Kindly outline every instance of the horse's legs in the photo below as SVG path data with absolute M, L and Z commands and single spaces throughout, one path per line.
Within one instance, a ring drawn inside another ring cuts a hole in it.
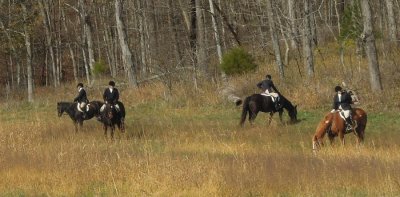
M 250 124 L 253 124 L 254 121 L 257 116 L 258 112 L 256 111 L 257 112 L 250 111 L 249 116 L 249 120 Z
M 78 122 L 79 126 L 79 129 L 82 130 L 83 124 L 83 120 L 82 120 Z
M 119 121 L 121 122 L 117 123 L 118 128 L 123 134 L 125 131 L 124 122 L 123 121 Z
M 107 136 L 107 125 L 105 124 L 103 124 L 104 134 L 106 138 Z
M 340 133 L 339 131 L 339 136 L 341 140 L 343 146 L 344 144 L 345 146 L 344 132 L 345 131 L 341 131 Z
M 75 131 L 77 134 L 78 130 L 78 123 L 76 122 L 74 122 Z
M 282 117 L 283 111 L 284 110 L 280 110 L 279 113 L 279 117 L 282 124 L 283 121 Z
M 364 140 L 364 133 L 365 127 L 364 125 L 360 125 L 356 128 L 355 129 L 355 134 L 357 137 L 357 142 L 359 146 Z
M 335 136 L 329 135 L 328 134 L 328 138 L 330 142 L 330 145 L 333 145 L 334 137 Z
M 271 124 L 274 113 L 275 112 L 270 112 L 269 120 L 268 121 L 268 125 L 270 125 Z
M 113 140 L 114 139 L 114 135 L 115 127 L 113 124 L 111 127 L 111 139 Z

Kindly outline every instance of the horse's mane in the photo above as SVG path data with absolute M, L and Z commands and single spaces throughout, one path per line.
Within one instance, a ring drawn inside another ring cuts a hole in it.
M 279 96 L 280 96 L 281 103 L 285 105 L 290 109 L 288 110 L 293 110 L 294 108 L 293 104 L 285 97 L 284 96 L 280 94 Z

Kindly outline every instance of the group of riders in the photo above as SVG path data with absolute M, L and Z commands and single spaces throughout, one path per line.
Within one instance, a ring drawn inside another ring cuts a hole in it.
M 340 116 L 345 120 L 346 126 L 346 130 L 353 130 L 353 123 L 351 113 L 351 104 L 353 103 L 352 98 L 349 92 L 343 90 L 341 86 L 336 86 L 334 90 L 335 92 L 331 113 L 339 112 Z M 271 75 L 266 75 L 266 79 L 261 81 L 257 85 L 258 88 L 262 89 L 263 92 L 261 94 L 268 97 L 271 97 L 276 111 L 280 111 L 282 109 L 282 105 L 280 101 L 280 93 L 273 83 Z M 119 92 L 117 88 L 115 88 L 115 81 L 109 81 L 109 87 L 104 90 L 103 97 L 105 104 L 100 108 L 100 112 L 103 111 L 106 104 L 110 104 L 115 107 L 116 111 L 120 114 L 119 99 Z M 78 94 L 73 101 L 77 103 L 83 114 L 84 118 L 88 109 L 87 105 L 89 101 L 86 92 L 82 83 L 78 83 L 77 87 L 78 89 Z
M 100 112 L 102 112 L 103 111 L 106 105 L 107 104 L 109 104 L 116 108 L 117 113 L 121 113 L 120 107 L 119 104 L 120 103 L 119 98 L 119 92 L 117 88 L 115 88 L 115 82 L 113 81 L 109 81 L 108 86 L 109 87 L 104 90 L 103 97 L 104 103 L 102 107 L 101 105 Z M 78 103 L 78 108 L 83 114 L 82 116 L 85 120 L 86 114 L 89 110 L 88 104 L 89 102 L 86 91 L 85 91 L 83 83 L 78 83 L 77 85 L 78 91 L 78 95 L 74 98 L 74 102 Z M 101 118 L 100 116 L 96 117 L 100 120 Z
M 334 88 L 335 94 L 333 100 L 333 104 L 332 108 L 331 113 L 339 112 L 340 116 L 345 120 L 346 128 L 347 132 L 353 130 L 353 126 L 354 122 L 353 122 L 351 113 L 352 109 L 351 108 L 351 104 L 353 104 L 353 100 L 350 92 L 343 90 L 341 86 L 337 86 Z M 260 94 L 271 98 L 275 106 L 276 111 L 280 111 L 282 109 L 282 105 L 280 101 L 280 93 L 275 86 L 272 80 L 272 79 L 271 75 L 266 75 L 266 79 L 261 81 L 257 85 L 258 88 L 262 89 L 263 92 Z

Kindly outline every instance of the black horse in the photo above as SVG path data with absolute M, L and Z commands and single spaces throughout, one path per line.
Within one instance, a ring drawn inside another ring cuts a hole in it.
M 103 102 L 99 101 L 92 101 L 87 104 L 89 109 L 84 116 L 83 112 L 79 111 L 77 107 L 79 103 L 73 102 L 58 102 L 57 104 L 58 116 L 61 117 L 65 111 L 68 114 L 73 121 L 75 126 L 75 130 L 77 133 L 79 124 L 80 128 L 83 126 L 83 122 L 84 120 L 88 120 L 96 116 L 100 116 L 100 109 L 103 104 Z
M 119 109 L 120 111 L 118 112 L 115 106 L 108 103 L 104 106 L 100 113 L 101 117 L 101 122 L 103 122 L 104 134 L 107 138 L 107 132 L 109 126 L 111 129 L 111 140 L 114 137 L 115 125 L 117 125 L 120 131 L 123 133 L 125 132 L 124 122 L 125 116 L 125 110 L 124 105 L 120 102 L 118 102 Z
M 254 94 L 250 96 L 249 96 L 244 100 L 241 118 L 240 125 L 243 126 L 248 112 L 249 114 L 249 122 L 252 123 L 255 119 L 259 111 L 260 112 L 270 113 L 269 123 L 271 122 L 273 114 L 277 112 L 279 112 L 279 116 L 282 123 L 282 117 L 283 109 L 281 109 L 277 111 L 271 97 L 270 96 L 266 96 L 259 94 Z M 291 122 L 296 122 L 297 120 L 297 106 L 293 106 L 291 102 L 284 97 L 285 96 L 280 95 L 280 103 L 282 107 L 287 110 L 290 118 L 291 118 Z

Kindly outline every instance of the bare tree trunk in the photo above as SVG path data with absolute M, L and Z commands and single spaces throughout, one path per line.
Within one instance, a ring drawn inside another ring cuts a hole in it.
M 205 74 L 205 76 L 208 76 L 208 68 L 206 58 L 206 53 L 205 49 L 206 45 L 205 40 L 205 33 L 204 24 L 203 22 L 204 18 L 202 10 L 203 10 L 203 5 L 202 0 L 196 0 L 196 15 L 197 21 L 196 19 L 197 25 L 197 45 L 196 47 L 197 65 L 199 69 L 202 74 Z
M 361 36 L 363 40 L 365 43 L 366 52 L 368 60 L 369 69 L 370 77 L 370 82 L 372 90 L 380 92 L 382 89 L 381 79 L 380 75 L 379 64 L 377 56 L 375 41 L 374 35 L 373 32 L 373 27 L 371 13 L 371 9 L 368 0 L 361 0 L 361 9 L 363 17 L 363 22 L 364 28 L 363 33 Z
M 264 30 L 263 30 L 266 25 L 264 19 L 264 9 L 262 5 L 262 1 L 261 0 L 257 0 L 257 7 L 258 7 L 257 11 L 258 11 L 257 13 L 259 21 L 259 25 L 257 29 L 258 29 L 260 36 L 259 40 L 260 40 L 261 44 L 260 42 L 261 48 L 265 51 L 266 51 L 267 43 L 264 33 Z
M 296 5 L 295 5 L 297 1 L 295 0 L 288 0 L 288 9 L 290 28 L 290 35 L 291 47 L 294 49 L 298 48 L 298 42 L 299 44 L 298 37 L 299 34 L 297 29 L 295 19 L 296 21 L 295 8 Z
M 395 45 L 399 45 L 397 43 L 397 30 L 395 18 L 395 15 L 393 7 L 393 0 L 385 0 L 386 2 L 387 9 L 387 13 L 389 28 L 389 39 L 390 41 L 395 43 Z
M 30 33 L 28 21 L 28 14 L 26 6 L 24 2 L 21 4 L 23 12 L 24 24 L 24 34 L 26 50 L 27 76 L 27 86 L 28 96 L 28 102 L 33 102 L 33 83 L 32 64 L 32 53 L 30 37 Z
M 133 58 L 127 42 L 126 31 L 125 33 L 123 21 L 121 19 L 121 8 L 122 10 L 121 4 L 121 0 L 115 0 L 115 12 L 117 27 L 118 35 L 120 43 L 122 54 L 122 59 L 128 74 L 128 78 L 129 84 L 133 86 L 133 87 L 137 87 L 137 82 L 135 74 L 135 66 L 133 62 Z
M 73 74 L 75 82 L 77 83 L 78 81 L 77 66 L 75 60 L 75 55 L 73 50 L 71 46 L 71 42 L 67 43 L 67 47 L 68 47 L 72 63 L 73 70 Z M 62 21 L 64 28 L 65 32 L 69 33 L 68 32 L 68 28 L 66 24 L 66 22 L 65 13 L 63 9 L 61 11 L 62 17 Z
M 90 75 L 89 66 L 87 60 L 86 53 L 83 46 L 82 48 L 81 46 L 83 61 L 84 61 L 84 65 L 85 69 L 86 77 L 88 85 L 90 84 Z M 86 40 L 83 37 L 82 41 Z
M 139 28 L 140 46 L 140 53 L 141 73 L 144 74 L 145 74 L 147 70 L 146 71 L 147 64 L 146 58 L 147 60 L 146 51 L 147 51 L 146 44 L 146 33 L 145 35 L 146 30 L 145 23 L 146 23 L 146 19 L 145 15 L 144 6 L 142 5 L 140 0 L 137 1 L 139 7 L 140 4 L 142 10 L 139 14 L 138 21 Z
M 198 88 L 197 79 L 197 66 L 196 49 L 197 43 L 196 45 L 197 39 L 197 27 L 196 8 L 196 0 L 190 0 L 190 23 L 189 40 L 191 49 L 191 53 L 193 65 L 193 69 L 194 71 L 193 76 L 194 86 L 196 90 Z
M 17 52 L 17 51 L 14 45 L 10 35 L 6 29 L 5 28 L 3 23 L 0 18 L 0 27 L 3 31 L 5 35 L 6 36 L 9 43 L 9 47 L 11 48 L 12 56 L 10 56 L 10 60 L 14 59 L 16 61 L 17 69 L 17 86 L 20 86 L 21 80 L 20 73 L 20 69 L 21 67 Z M 12 83 L 11 85 L 12 87 L 16 84 Z M 13 78 L 12 71 L 11 74 L 12 78 Z M 13 82 L 15 80 L 12 80 L 12 81 Z M 11 61 L 10 61 L 11 63 L 13 62 Z
M 289 64 L 289 59 L 290 45 L 288 41 L 289 36 L 290 38 L 290 33 L 285 33 L 284 26 L 282 23 L 281 18 L 278 14 L 277 17 L 277 18 L 280 29 L 280 32 L 284 40 L 285 46 L 285 53 L 283 65 L 287 65 L 286 66 Z
M 212 21 L 214 33 L 217 49 L 218 58 L 220 63 L 222 62 L 222 52 L 220 40 L 220 36 L 217 25 L 215 14 L 213 0 L 209 0 L 210 7 L 210 11 L 212 15 Z
M 55 62 L 55 56 L 52 44 L 52 36 L 50 30 L 50 23 L 49 18 L 50 20 L 48 9 L 48 1 L 44 1 L 40 0 L 37 2 L 39 3 L 40 11 L 41 17 L 42 15 L 44 30 L 45 28 L 46 42 L 46 46 L 49 51 L 50 55 L 50 64 L 52 71 L 52 75 L 54 87 L 57 87 L 58 85 L 57 79 L 58 79 L 57 75 L 58 75 Z
M 308 76 L 310 78 L 314 77 L 314 59 L 312 49 L 313 43 L 312 36 L 311 21 L 310 10 L 309 3 L 310 5 L 310 0 L 304 0 L 304 4 L 305 14 L 304 18 L 305 22 L 304 35 L 304 45 L 303 43 L 304 57 L 305 65 Z
M 272 40 L 273 48 L 275 55 L 275 59 L 278 69 L 280 78 L 283 79 L 284 77 L 284 66 L 281 57 L 280 47 L 277 33 L 276 31 L 276 27 L 274 19 L 274 15 L 273 13 L 271 0 L 267 0 L 266 2 L 267 4 L 267 8 L 269 27 Z
M 177 65 L 180 65 L 182 60 L 182 56 L 180 50 L 178 38 L 178 33 L 176 27 L 177 27 L 176 20 L 175 11 L 175 7 L 173 3 L 175 1 L 171 0 L 168 0 L 168 4 L 169 8 L 168 14 L 169 30 L 172 36 L 171 35 L 173 42 L 175 59 L 176 59 Z
M 223 87 L 224 86 L 221 92 L 222 96 L 228 97 L 227 98 L 228 100 L 235 103 L 236 105 L 240 105 L 242 102 L 243 101 L 239 97 L 234 94 L 234 87 L 230 86 L 228 82 L 228 78 L 224 71 L 221 71 L 221 75 L 223 83 Z M 217 47 L 217 51 L 220 64 L 222 61 L 222 52 L 221 48 L 220 37 L 216 22 L 215 15 L 213 0 L 209 0 L 211 16 L 212 16 L 212 21 L 214 32 Z
M 81 18 L 84 32 L 86 40 L 89 59 L 89 66 L 91 71 L 95 70 L 94 69 L 95 58 L 94 57 L 93 43 L 92 34 L 90 15 L 86 13 L 85 2 L 84 0 L 79 0 L 79 2 L 81 10 Z M 92 80 L 94 81 L 94 76 L 92 76 Z M 91 83 L 88 84 L 91 85 Z

